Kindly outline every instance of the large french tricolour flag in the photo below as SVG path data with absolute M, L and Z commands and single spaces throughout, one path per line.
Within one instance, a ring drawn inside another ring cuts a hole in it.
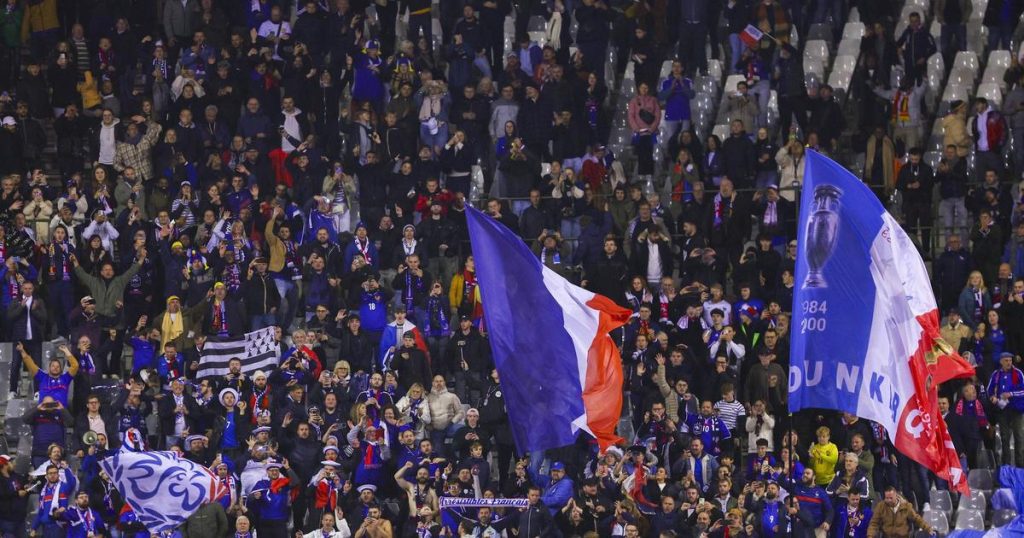
M 897 449 L 952 483 L 956 489 L 966 490 L 966 478 L 937 405 L 937 386 L 946 380 L 972 375 L 973 369 L 940 337 L 938 309 L 923 260 L 909 237 L 865 184 L 840 165 L 816 152 L 808 151 L 801 198 L 792 337 L 792 359 L 789 384 L 789 409 L 794 412 L 806 408 L 822 408 L 846 411 L 877 422 L 884 426 Z
M 621 440 L 615 433 L 622 409 L 623 374 L 620 355 L 608 333 L 628 321 L 630 312 L 607 298 L 577 287 L 543 265 L 518 236 L 493 218 L 472 208 L 466 208 L 467 219 L 486 325 L 509 416 L 512 433 L 520 451 L 537 451 L 571 444 L 581 429 L 597 438 L 602 449 Z

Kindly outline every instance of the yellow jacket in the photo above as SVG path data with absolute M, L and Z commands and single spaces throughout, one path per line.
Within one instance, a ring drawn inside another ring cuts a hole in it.
M 59 29 L 59 21 L 57 11 L 57 0 L 44 0 L 35 4 L 29 3 L 25 5 L 25 10 L 22 22 L 21 35 L 23 41 L 26 41 L 32 33 L 49 31 Z
M 449 297 L 450 306 L 454 311 L 458 311 L 462 305 L 463 297 L 463 288 L 465 281 L 462 271 L 458 271 L 454 276 L 450 284 Z M 474 290 L 474 301 L 477 305 L 481 304 L 480 288 L 478 284 Z
M 100 106 L 102 100 L 96 83 L 90 71 L 84 71 L 84 81 L 77 84 L 77 91 L 82 95 L 83 109 L 91 109 Z
M 282 241 L 278 238 L 274 232 L 275 219 L 269 219 L 265 229 L 265 239 L 268 245 L 269 255 L 268 266 L 268 270 L 274 272 L 279 272 L 283 270 L 285 266 L 286 249 Z
M 830 483 L 835 473 L 835 467 L 838 460 L 838 448 L 834 443 L 830 442 L 822 446 L 816 442 L 811 445 L 809 452 L 809 463 L 815 474 L 815 484 L 824 486 Z

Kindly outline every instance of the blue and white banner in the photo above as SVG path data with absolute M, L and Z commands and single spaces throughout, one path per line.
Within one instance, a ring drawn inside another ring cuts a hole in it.
M 131 507 L 139 519 L 151 533 L 170 531 L 179 526 L 205 503 L 214 502 L 228 492 L 210 470 L 189 460 L 180 458 L 174 452 L 146 452 L 121 449 L 113 455 L 102 460 L 100 464 L 117 490 Z
M 924 262 L 909 236 L 865 184 L 840 165 L 815 152 L 808 151 L 801 202 L 792 327 L 792 357 L 789 384 L 789 407 L 792 412 L 811 407 L 846 411 L 884 425 L 897 449 L 957 485 L 966 485 L 945 425 L 937 411 L 936 386 L 947 380 L 972 374 L 972 368 L 939 336 L 938 311 Z

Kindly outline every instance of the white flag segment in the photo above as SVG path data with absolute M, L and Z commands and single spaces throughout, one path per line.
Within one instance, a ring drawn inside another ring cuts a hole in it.
M 897 421 L 902 415 L 908 399 L 905 395 L 914 394 L 914 384 L 907 361 L 916 349 L 923 330 L 911 309 L 908 293 L 922 295 L 911 290 L 918 283 L 903 277 L 920 257 L 907 236 L 887 212 L 882 216 L 883 224 L 869 250 L 871 262 L 869 267 L 875 286 L 874 308 L 869 340 L 864 365 L 864 380 L 856 414 L 861 417 L 876 421 L 885 427 L 891 438 L 895 439 Z M 932 296 L 929 288 L 927 295 Z
M 216 501 L 228 491 L 210 470 L 189 460 L 180 458 L 175 452 L 135 451 L 121 449 L 100 462 L 102 469 L 107 473 L 115 487 L 150 532 L 157 533 L 174 530 L 204 504 Z

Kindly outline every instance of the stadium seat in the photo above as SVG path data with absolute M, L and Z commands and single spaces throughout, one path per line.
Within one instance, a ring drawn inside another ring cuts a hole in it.
M 952 513 L 954 508 L 952 498 L 948 490 L 930 490 L 928 503 L 933 511 L 940 511 L 944 513 L 948 516 Z
M 730 132 L 728 124 L 718 124 L 712 129 L 712 134 L 718 136 L 722 140 L 728 138 Z
M 956 84 L 947 84 L 942 96 L 942 101 L 949 102 L 956 100 L 966 101 L 970 99 L 972 87 L 966 85 Z
M 844 40 L 851 39 L 860 40 L 865 35 L 865 23 L 858 21 L 854 21 L 851 16 L 851 20 L 845 24 L 842 36 Z
M 829 55 L 829 49 L 828 42 L 818 39 L 808 40 L 804 53 L 805 64 L 807 59 L 815 59 L 823 62 L 827 62 Z
M 990 493 L 994 488 L 994 478 L 992 470 L 989 468 L 979 468 L 977 469 L 971 469 L 968 474 L 968 486 L 973 490 L 978 490 Z M 978 464 L 983 464 L 980 460 Z
M 979 67 L 978 55 L 974 52 L 970 51 L 959 51 L 954 60 L 953 68 L 964 67 L 972 69 L 976 73 Z
M 721 81 L 723 74 L 723 66 L 721 60 L 712 59 L 708 59 L 708 76 L 712 77 L 716 82 Z
M 967 510 L 976 510 L 984 513 L 987 507 L 987 497 L 983 490 L 972 489 L 968 497 L 961 496 L 960 502 L 958 508 L 958 513 Z
M 955 528 L 958 530 L 984 530 L 984 512 L 977 510 L 964 510 L 962 509 L 957 512 L 956 524 Z
M 859 38 L 854 39 L 844 38 L 840 43 L 837 50 L 837 55 L 848 55 L 855 56 L 859 55 L 861 43 L 861 39 Z
M 992 527 L 1000 527 L 1005 525 L 1014 520 L 1017 516 L 1017 511 L 1010 509 L 1006 509 L 1002 510 L 997 510 L 993 513 L 992 520 Z
M 741 81 L 745 81 L 746 77 L 742 75 L 729 75 L 726 79 L 723 89 L 724 94 L 729 94 L 735 92 L 738 84 Z
M 997 108 L 1001 105 L 1003 98 L 1002 91 L 997 83 L 984 83 L 979 86 L 975 96 L 980 97 L 984 97 Z
M 931 510 L 926 510 L 923 514 L 923 518 L 928 525 L 932 527 L 937 532 L 944 535 L 949 533 L 949 527 L 947 514 L 941 511 Z
M 923 158 L 926 163 L 933 169 L 936 168 L 942 155 L 940 151 L 929 151 L 924 153 Z

